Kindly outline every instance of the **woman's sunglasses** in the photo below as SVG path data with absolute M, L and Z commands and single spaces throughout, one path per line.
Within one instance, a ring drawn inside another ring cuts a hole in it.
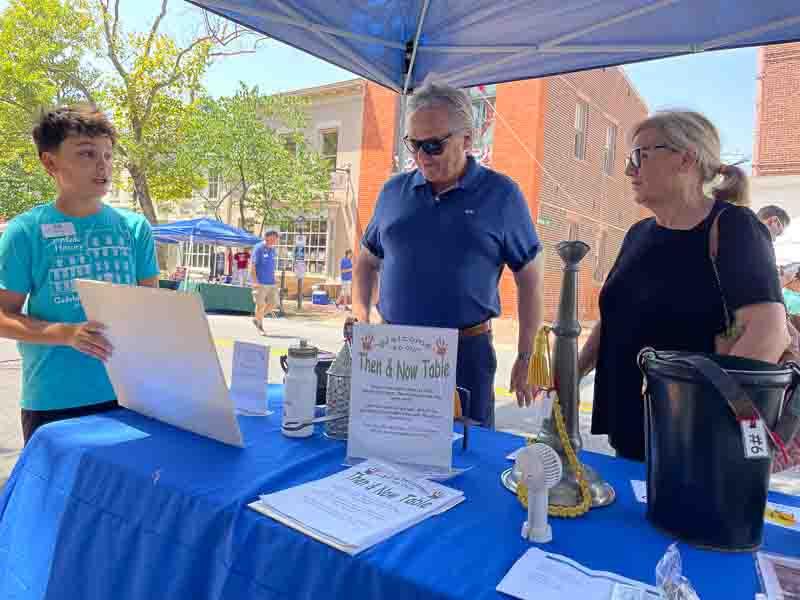
M 436 156 L 441 155 L 444 151 L 447 141 L 454 135 L 455 131 L 453 131 L 440 138 L 430 138 L 422 140 L 418 140 L 411 138 L 407 135 L 402 139 L 409 152 L 415 155 L 421 150 L 431 156 Z
M 661 149 L 666 149 L 672 152 L 678 152 L 678 150 L 668 145 L 661 145 L 638 147 L 632 149 L 626 162 L 626 166 L 637 169 L 641 168 L 642 160 L 642 152 Z

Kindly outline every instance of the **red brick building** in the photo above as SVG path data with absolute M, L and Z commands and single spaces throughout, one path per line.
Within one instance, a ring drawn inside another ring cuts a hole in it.
M 752 203 L 754 210 L 766 204 L 777 204 L 783 206 L 794 217 L 800 217 L 800 133 L 800 43 L 769 46 L 759 49 L 756 100 L 756 118 L 753 156 Z
M 500 84 L 473 93 L 479 113 L 477 127 L 481 127 L 480 118 L 488 119 L 483 128 L 490 134 L 484 141 L 483 157 L 491 167 L 510 176 L 521 186 L 546 249 L 546 319 L 554 318 L 561 282 L 561 262 L 553 248 L 559 240 L 581 239 L 593 248 L 581 265 L 579 292 L 579 318 L 585 322 L 597 319 L 597 295 L 604 279 L 618 252 L 626 230 L 641 217 L 624 173 L 627 135 L 632 125 L 647 114 L 647 107 L 622 71 L 618 67 L 574 74 Z M 398 126 L 399 102 L 396 94 L 372 83 L 366 83 L 364 93 L 361 163 L 359 176 L 355 246 L 372 215 L 380 188 L 393 171 Z M 506 269 L 501 280 L 501 296 L 504 317 L 515 317 L 516 297 L 512 274 Z M 487 98 L 496 108 L 498 117 L 486 104 Z

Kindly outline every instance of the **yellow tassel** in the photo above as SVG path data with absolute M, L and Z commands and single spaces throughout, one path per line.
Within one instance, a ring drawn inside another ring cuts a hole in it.
M 537 334 L 534 343 L 534 352 L 529 364 L 528 377 L 528 383 L 539 388 L 552 389 L 552 380 L 550 364 L 549 339 L 550 327 L 542 327 Z
M 571 507 L 549 505 L 548 512 L 551 516 L 572 518 L 585 514 L 591 507 L 591 494 L 584 470 L 570 442 L 558 397 L 555 395 L 552 416 L 556 426 L 556 430 L 566 455 L 569 467 L 576 473 L 581 501 L 577 506 Z M 553 391 L 553 385 L 549 341 L 550 327 L 542 327 L 537 334 L 534 343 L 534 352 L 529 366 L 528 381 L 531 385 Z M 527 507 L 528 496 L 526 485 L 519 481 L 517 489 L 517 495 L 523 506 Z M 528 444 L 532 444 L 536 440 L 528 439 Z

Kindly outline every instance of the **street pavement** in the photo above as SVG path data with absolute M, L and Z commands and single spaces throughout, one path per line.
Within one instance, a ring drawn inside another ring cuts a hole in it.
M 303 338 L 319 348 L 336 353 L 342 343 L 342 329 L 345 313 L 333 310 L 322 310 L 309 306 L 303 312 L 276 319 L 265 319 L 266 338 L 258 334 L 249 316 L 235 315 L 209 315 L 208 319 L 225 377 L 230 382 L 234 341 L 239 340 L 270 345 L 269 379 L 270 383 L 281 383 L 284 379 L 278 358 L 287 352 L 288 347 Z M 19 414 L 19 399 L 21 367 L 15 342 L 0 338 L 0 387 L 2 402 L 0 406 L 0 485 L 5 482 L 21 451 L 22 438 Z M 509 322 L 500 322 L 495 328 L 495 345 L 498 363 L 496 382 L 496 429 L 520 435 L 535 433 L 529 409 L 518 407 L 515 399 L 508 391 L 511 370 L 516 354 L 513 327 Z M 587 378 L 581 388 L 580 427 L 585 448 L 597 452 L 613 454 L 605 436 L 594 436 L 589 433 L 593 391 L 591 378 Z M 783 491 L 800 495 L 800 471 L 777 479 L 775 484 Z

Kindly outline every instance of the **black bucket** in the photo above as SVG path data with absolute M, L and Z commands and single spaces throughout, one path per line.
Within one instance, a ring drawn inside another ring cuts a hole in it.
M 741 427 L 719 384 L 733 379 L 754 405 L 769 429 L 773 430 L 777 424 L 787 389 L 793 383 L 794 371 L 788 367 L 737 357 L 678 352 L 661 352 L 645 349 L 640 353 L 639 364 L 645 376 L 645 428 L 647 475 L 647 518 L 658 528 L 684 541 L 705 548 L 729 551 L 751 551 L 761 546 L 771 463 L 771 449 L 767 451 L 767 458 L 746 459 Z M 724 378 L 716 384 L 686 360 L 698 356 L 710 359 L 718 377 Z

